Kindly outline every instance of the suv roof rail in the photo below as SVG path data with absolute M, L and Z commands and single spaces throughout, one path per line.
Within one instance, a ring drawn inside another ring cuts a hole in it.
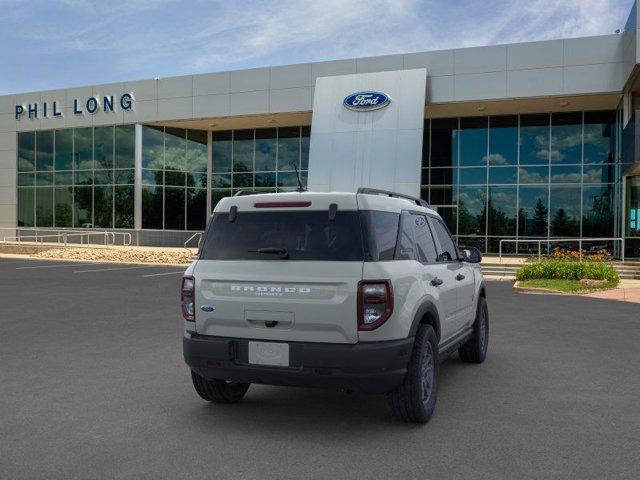
M 234 197 L 239 196 L 243 196 L 254 195 L 262 193 L 267 193 L 265 192 L 259 192 L 252 190 L 239 190 L 233 195 Z
M 425 200 L 412 196 L 390 191 L 372 188 L 364 187 L 360 187 L 357 191 L 358 194 L 384 195 L 390 197 L 406 199 L 416 203 L 418 205 L 426 208 L 430 208 L 430 206 Z

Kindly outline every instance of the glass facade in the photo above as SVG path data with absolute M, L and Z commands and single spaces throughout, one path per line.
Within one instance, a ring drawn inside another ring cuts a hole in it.
M 473 245 L 485 252 L 498 252 L 500 239 L 540 239 L 619 236 L 616 205 L 620 204 L 618 184 L 621 180 L 616 131 L 616 111 L 603 111 L 437 119 L 426 120 L 421 195 L 438 210 L 461 245 Z M 516 251 L 515 243 L 504 243 L 504 251 Z M 520 250 L 526 251 L 531 245 L 521 244 Z
M 82 128 L 19 133 L 17 166 L 18 226 L 39 227 L 61 227 L 134 228 L 135 125 L 113 126 Z
M 308 169 L 310 126 L 297 126 L 295 127 L 285 127 L 212 132 L 212 160 L 211 199 L 213 208 L 221 198 L 232 195 L 240 190 L 253 190 L 267 192 L 288 191 L 295 190 L 298 186 L 295 169 L 298 169 L 301 181 L 306 186 Z

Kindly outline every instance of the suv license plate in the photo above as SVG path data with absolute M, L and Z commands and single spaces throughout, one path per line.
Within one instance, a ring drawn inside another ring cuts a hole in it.
M 284 366 L 289 367 L 289 344 L 285 343 L 265 342 L 260 342 L 250 341 L 248 348 L 249 363 L 259 365 Z

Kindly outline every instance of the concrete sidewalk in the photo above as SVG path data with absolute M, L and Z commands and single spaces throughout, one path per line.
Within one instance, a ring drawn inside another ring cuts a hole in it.
M 640 280 L 621 280 L 621 281 L 618 287 L 614 289 L 586 294 L 584 296 L 588 297 L 622 301 L 636 303 L 640 303 Z

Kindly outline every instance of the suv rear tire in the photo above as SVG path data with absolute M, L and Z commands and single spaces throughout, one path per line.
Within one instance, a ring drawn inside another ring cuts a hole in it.
M 410 423 L 425 423 L 429 421 L 435 408 L 437 394 L 438 358 L 438 339 L 431 325 L 421 325 L 418 329 L 406 376 L 402 384 L 394 390 L 387 394 L 387 400 L 395 417 L 402 421 Z
M 191 370 L 192 381 L 195 389 L 199 396 L 205 400 L 215 403 L 237 403 L 244 397 L 250 385 L 249 383 L 230 382 L 218 379 L 208 380 Z
M 463 361 L 469 363 L 482 363 L 486 357 L 489 334 L 489 320 L 487 304 L 484 297 L 479 297 L 476 318 L 473 327 L 473 333 L 470 339 L 458 349 L 459 358 Z

